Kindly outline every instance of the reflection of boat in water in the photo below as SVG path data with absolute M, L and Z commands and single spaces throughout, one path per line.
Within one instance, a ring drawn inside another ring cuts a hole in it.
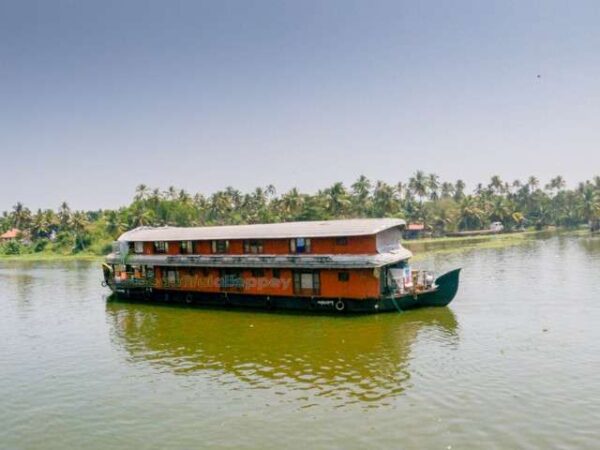
M 366 401 L 382 402 L 400 393 L 406 388 L 410 375 L 408 364 L 412 347 L 421 334 L 434 345 L 440 342 L 457 342 L 457 322 L 452 312 L 447 308 L 424 309 L 404 314 L 354 317 L 344 320 L 337 320 L 325 317 L 312 317 L 263 313 L 248 314 L 231 311 L 220 311 L 108 301 L 106 305 L 114 343 L 125 349 L 134 363 L 149 363 L 178 375 L 207 377 L 218 384 L 241 383 L 243 388 L 258 389 L 284 389 L 309 401 L 314 396 L 324 397 L 343 404 Z

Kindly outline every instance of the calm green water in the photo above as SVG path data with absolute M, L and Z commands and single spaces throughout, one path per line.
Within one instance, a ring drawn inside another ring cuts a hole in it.
M 140 449 L 193 448 L 440 448 L 598 448 L 600 428 L 600 239 L 564 236 L 538 240 L 516 247 L 440 255 L 418 263 L 439 271 L 464 266 L 461 291 L 449 308 L 349 318 L 284 315 L 107 302 L 97 263 L 0 263 L 0 449 L 133 448 Z

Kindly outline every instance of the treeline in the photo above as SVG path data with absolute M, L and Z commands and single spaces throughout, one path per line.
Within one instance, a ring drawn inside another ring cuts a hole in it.
M 118 210 L 72 211 L 65 201 L 57 210 L 39 210 L 33 212 L 19 202 L 10 211 L 4 212 L 0 220 L 0 230 L 19 229 L 20 240 L 1 244 L 0 252 L 13 253 L 49 251 L 67 253 L 86 251 L 99 254 L 108 251 L 110 242 L 125 231 L 140 226 L 184 226 L 234 224 L 369 217 L 399 217 L 411 222 L 424 223 L 436 236 L 451 231 L 487 229 L 492 222 L 502 222 L 506 230 L 528 227 L 540 229 L 550 226 L 577 227 L 583 224 L 597 224 L 600 219 L 600 175 L 581 183 L 574 189 L 567 189 L 564 178 L 559 175 L 543 185 L 534 175 L 524 181 L 518 180 L 507 182 L 494 175 L 488 183 L 479 183 L 472 192 L 468 192 L 462 179 L 455 182 L 441 181 L 439 176 L 418 171 L 408 181 L 391 184 L 381 181 L 374 182 L 362 175 L 350 187 L 338 182 L 313 194 L 301 193 L 295 188 L 279 195 L 272 184 L 245 194 L 231 186 L 207 196 L 200 193 L 194 195 L 171 186 L 166 192 L 143 185 L 138 186 L 131 204 Z

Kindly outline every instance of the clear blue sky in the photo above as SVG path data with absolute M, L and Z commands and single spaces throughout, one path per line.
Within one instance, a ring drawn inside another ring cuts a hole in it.
M 0 0 L 0 211 L 21 200 L 31 207 L 56 207 L 64 199 L 77 208 L 116 207 L 127 203 L 140 182 L 165 189 L 171 184 L 204 194 L 231 185 L 246 190 L 272 183 L 282 192 L 294 186 L 310 192 L 339 180 L 349 184 L 361 174 L 391 182 L 407 178 L 419 168 L 449 179 L 463 178 L 471 187 L 495 174 L 511 179 L 535 174 L 543 180 L 562 173 L 571 184 L 600 173 L 600 3 L 596 1 L 306 1 L 54 1 Z

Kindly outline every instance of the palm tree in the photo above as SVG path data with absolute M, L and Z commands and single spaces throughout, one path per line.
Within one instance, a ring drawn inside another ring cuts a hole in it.
M 149 193 L 149 191 L 148 186 L 144 184 L 141 184 L 136 187 L 136 193 L 134 199 L 134 200 L 138 201 L 142 201 L 146 199 Z
M 366 200 L 370 194 L 371 189 L 372 185 L 371 181 L 364 175 L 360 175 L 360 176 L 352 185 L 353 194 L 361 201 Z
M 443 199 L 447 199 L 452 197 L 452 196 L 455 192 L 455 188 L 453 184 L 449 182 L 443 182 L 441 185 L 441 198 Z
M 88 219 L 85 213 L 81 211 L 76 211 L 71 218 L 71 225 L 74 236 L 75 243 L 74 247 L 74 251 L 84 250 L 88 243 L 86 237 L 86 228 L 89 223 Z
M 300 215 L 304 202 L 304 198 L 299 194 L 298 189 L 294 187 L 289 191 L 282 196 L 281 201 L 281 208 L 283 216 L 286 220 L 292 220 L 296 218 Z
M 147 209 L 140 206 L 135 208 L 131 213 L 130 220 L 130 225 L 132 229 L 138 227 L 151 225 L 154 219 L 154 215 L 153 211 Z
M 127 225 L 121 218 L 120 214 L 116 211 L 108 211 L 106 214 L 106 230 L 113 238 L 117 238 L 120 235 L 127 229 Z
M 69 206 L 66 201 L 63 201 L 60 206 L 59 208 L 58 215 L 61 230 L 67 230 L 69 226 L 69 224 L 71 220 L 71 211 Z
M 566 184 L 563 177 L 559 175 L 551 179 L 549 183 L 545 185 L 545 189 L 550 192 L 554 191 L 558 192 L 565 187 Z
M 396 213 L 398 209 L 397 202 L 395 196 L 395 188 L 392 186 L 382 181 L 377 181 L 373 195 L 373 212 L 376 217 L 385 217 L 390 216 Z
M 34 215 L 30 227 L 32 238 L 37 239 L 49 236 L 49 226 L 46 221 L 46 217 L 42 210 L 38 209 Z
M 489 216 L 489 220 L 493 222 L 498 221 L 507 224 L 512 217 L 513 209 L 511 206 L 510 202 L 503 197 L 494 197 L 489 205 L 488 216 Z
M 581 213 L 583 217 L 588 223 L 590 227 L 594 228 L 594 224 L 599 220 L 600 216 L 600 194 L 596 191 L 590 186 L 583 190 L 581 202 Z
M 538 178 L 534 176 L 530 176 L 528 179 L 527 184 L 529 187 L 531 191 L 535 191 L 538 186 L 539 186 L 539 182 Z
M 426 197 L 428 192 L 428 181 L 426 176 L 424 172 L 420 170 L 418 170 L 413 177 L 409 178 L 409 187 L 412 191 L 420 200 L 422 202 L 424 197 Z
M 483 195 L 484 193 L 484 188 L 482 183 L 478 183 L 476 186 L 475 191 L 475 195 L 478 196 L 478 197 Z
M 191 204 L 192 200 L 191 196 L 183 189 L 181 189 L 178 194 L 177 199 L 177 200 L 180 204 L 187 205 Z
M 401 181 L 399 181 L 396 185 L 396 192 L 398 197 L 401 198 L 407 193 L 407 185 Z
M 475 229 L 483 228 L 484 212 L 478 205 L 476 200 L 471 196 L 465 196 L 461 202 L 459 208 L 459 228 L 468 230 Z
M 329 212 L 335 217 L 339 217 L 344 216 L 346 210 L 350 203 L 349 196 L 342 182 L 337 182 L 329 188 L 325 189 L 324 193 L 327 199 L 328 207 Z
M 31 220 L 31 213 L 29 209 L 24 206 L 22 202 L 18 202 L 13 206 L 12 217 L 12 226 L 15 228 L 20 229 L 24 228 L 28 225 Z
M 435 174 L 432 173 L 428 175 L 427 180 L 427 187 L 429 190 L 430 194 L 430 198 L 433 202 L 439 198 L 438 194 L 439 186 L 439 176 Z
M 489 188 L 493 190 L 496 194 L 499 194 L 503 192 L 504 184 L 500 177 L 501 176 L 495 175 L 491 177 L 491 182 L 490 180 Z
M 550 184 L 553 189 L 559 190 L 563 189 L 566 185 L 566 183 L 563 177 L 559 175 L 551 179 Z
M 358 179 L 352 184 L 352 195 L 351 199 L 355 213 L 360 216 L 364 216 L 368 215 L 371 209 L 371 198 L 370 198 L 372 186 L 371 181 L 364 175 L 360 175 Z
M 462 200 L 464 196 L 464 191 L 466 187 L 466 185 L 464 181 L 460 179 L 455 182 L 454 198 L 457 202 L 458 201 Z
M 277 192 L 277 191 L 274 185 L 272 184 L 268 184 L 265 189 L 265 193 L 268 197 L 272 198 L 276 196 Z

